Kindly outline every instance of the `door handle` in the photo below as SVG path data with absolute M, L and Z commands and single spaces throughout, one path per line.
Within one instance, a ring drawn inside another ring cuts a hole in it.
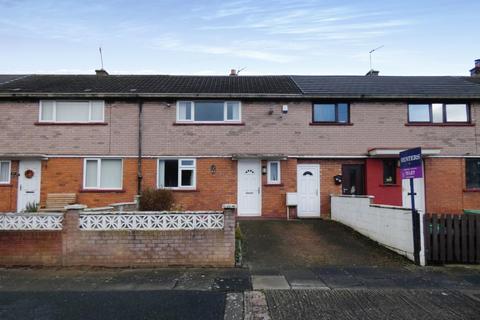
M 258 187 L 258 194 L 260 194 L 260 187 Z

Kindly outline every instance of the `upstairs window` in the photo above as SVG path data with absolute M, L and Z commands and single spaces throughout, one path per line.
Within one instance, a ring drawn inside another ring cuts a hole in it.
M 413 123 L 466 123 L 470 122 L 470 109 L 468 104 L 455 104 L 434 103 L 430 104 L 408 104 L 408 122 Z
M 321 104 L 315 103 L 317 104 L 313 104 L 313 123 L 337 123 L 344 124 L 349 123 L 350 119 L 349 118 L 349 103 L 329 103 Z
M 383 184 L 389 184 L 393 185 L 396 184 L 396 175 L 397 163 L 397 159 L 386 159 L 384 160 L 383 161 Z
M 240 102 L 236 101 L 179 101 L 177 104 L 177 121 L 180 122 L 220 123 L 221 122 L 240 122 L 241 118 L 241 107 Z
M 158 180 L 157 184 L 158 188 L 195 188 L 196 182 L 196 159 L 161 159 L 158 163 Z
M 40 103 L 39 122 L 46 122 L 85 123 L 94 122 L 104 122 L 104 101 L 66 101 L 42 100 Z
M 467 189 L 480 189 L 480 158 L 467 158 L 466 161 L 465 174 L 466 172 L 466 185 Z
M 85 159 L 84 166 L 84 189 L 104 189 L 113 190 L 122 189 L 122 180 L 123 176 L 122 161 L 121 159 L 95 159 L 91 158 L 89 159 Z
M 0 184 L 8 184 L 10 183 L 11 169 L 11 161 L 0 161 Z

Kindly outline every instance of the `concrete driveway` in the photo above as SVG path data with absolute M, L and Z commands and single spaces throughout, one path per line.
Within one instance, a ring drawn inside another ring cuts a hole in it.
M 411 265 L 410 261 L 399 255 L 383 247 L 343 225 L 333 221 L 323 220 L 270 221 L 256 220 L 242 220 L 240 224 L 244 239 L 244 264 L 249 267 L 252 273 L 261 274 L 261 273 L 270 274 L 280 271 L 297 269 L 334 266 L 339 267 L 385 267 L 396 268 Z

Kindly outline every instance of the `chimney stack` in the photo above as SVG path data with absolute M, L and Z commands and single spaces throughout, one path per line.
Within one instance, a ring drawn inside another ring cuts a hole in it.
M 366 76 L 377 76 L 379 75 L 379 71 L 371 69 L 372 70 L 369 70 L 366 74 Z
M 237 76 L 238 75 L 236 69 L 231 69 L 230 74 L 230 76 Z
M 96 75 L 99 76 L 108 76 L 109 74 L 106 70 L 102 68 L 103 69 L 99 69 L 95 70 Z
M 480 77 L 480 59 L 476 59 L 475 62 L 474 68 L 470 70 L 470 73 L 471 77 Z

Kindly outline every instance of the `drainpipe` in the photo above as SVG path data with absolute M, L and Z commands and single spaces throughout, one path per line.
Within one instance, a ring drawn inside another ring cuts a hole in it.
M 137 171 L 137 195 L 141 195 L 142 185 L 142 178 L 143 180 L 142 171 L 142 136 L 143 118 L 142 113 L 143 115 L 143 102 L 141 99 L 138 104 L 138 150 Z

